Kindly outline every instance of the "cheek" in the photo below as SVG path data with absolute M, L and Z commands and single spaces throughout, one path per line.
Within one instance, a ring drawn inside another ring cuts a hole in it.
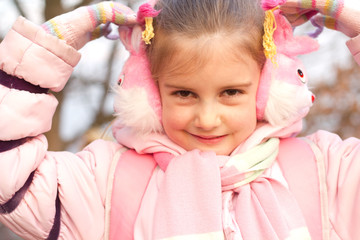
M 254 130 L 257 124 L 256 111 L 256 105 L 255 100 L 250 99 L 252 100 L 247 101 L 247 103 L 238 108 L 239 109 L 234 110 L 228 115 L 227 122 L 230 128 L 235 129 L 239 132 L 246 134 L 251 134 Z
M 174 106 L 170 106 L 165 104 L 164 106 L 163 104 L 162 115 L 162 119 L 163 125 L 166 131 L 169 130 L 175 130 L 185 128 L 187 124 L 188 124 L 190 120 L 190 116 L 189 112 L 184 109 L 180 107 Z
M 256 108 L 254 107 L 250 108 L 246 107 L 248 108 L 244 108 L 234 114 L 233 113 L 229 119 L 228 117 L 228 121 L 231 123 L 232 127 L 245 130 L 245 131 L 253 127 L 257 123 L 256 114 Z
M 255 129 L 257 124 L 257 122 L 256 109 L 253 109 L 251 113 L 248 115 L 247 124 L 249 127 L 249 129 L 248 129 L 251 134 Z
M 188 129 L 189 124 L 191 121 L 191 119 L 187 113 L 182 109 L 180 109 L 176 107 L 163 107 L 162 120 L 163 127 L 166 134 L 173 142 L 186 149 L 187 149 L 186 145 L 186 138 L 184 135 L 184 130 Z
M 256 95 L 253 100 L 249 102 L 249 108 L 247 112 L 248 112 L 246 117 L 249 127 L 250 128 L 252 132 L 254 130 L 257 124 L 256 106 L 256 99 L 255 101 Z

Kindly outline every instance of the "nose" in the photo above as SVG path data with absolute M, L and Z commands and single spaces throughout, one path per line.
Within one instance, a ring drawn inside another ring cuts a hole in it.
M 219 107 L 216 103 L 208 102 L 209 103 L 204 103 L 200 105 L 196 112 L 195 125 L 197 128 L 201 128 L 203 130 L 208 131 L 220 126 L 221 122 L 221 116 Z

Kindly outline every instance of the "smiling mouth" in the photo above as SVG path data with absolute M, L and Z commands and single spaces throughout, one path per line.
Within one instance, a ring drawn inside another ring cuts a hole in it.
M 215 144 L 220 142 L 228 135 L 214 136 L 204 136 L 191 134 L 192 136 L 200 142 L 207 144 Z

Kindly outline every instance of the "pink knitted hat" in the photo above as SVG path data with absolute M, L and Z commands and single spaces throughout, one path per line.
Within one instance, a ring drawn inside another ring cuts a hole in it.
M 307 78 L 303 66 L 296 56 L 300 54 L 305 54 L 317 50 L 318 46 L 317 42 L 309 37 L 305 36 L 294 37 L 292 28 L 290 24 L 282 14 L 281 16 L 280 10 L 273 11 L 275 21 L 277 26 L 273 36 L 277 51 L 273 60 L 267 59 L 261 75 L 257 96 L 257 116 L 258 120 L 268 122 L 272 125 L 277 126 L 285 126 L 289 125 L 305 116 L 312 104 L 314 97 L 307 87 Z M 149 62 L 145 53 L 145 45 L 141 36 L 144 29 L 144 17 L 155 17 L 158 13 L 153 8 L 155 0 L 139 7 L 138 18 L 139 25 L 132 27 L 119 27 L 120 38 L 126 48 L 131 53 L 125 64 L 119 80 L 114 106 L 117 117 L 118 115 L 117 123 L 130 128 L 139 133 L 162 132 L 161 115 L 162 111 L 161 106 L 161 102 L 158 87 L 151 75 Z M 264 0 L 262 3 L 263 8 L 267 10 L 282 4 L 285 0 Z

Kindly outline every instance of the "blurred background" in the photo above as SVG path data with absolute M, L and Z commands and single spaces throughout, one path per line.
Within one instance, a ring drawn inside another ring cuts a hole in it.
M 89 142 L 100 137 L 111 138 L 111 132 L 108 127 L 113 119 L 113 112 L 112 103 L 113 95 L 111 87 L 116 82 L 124 61 L 129 56 L 119 41 L 112 41 L 102 38 L 87 44 L 81 51 L 82 58 L 64 90 L 55 94 L 60 103 L 53 120 L 53 126 L 51 131 L 47 133 L 49 144 L 49 150 L 56 151 L 66 150 L 76 152 Z M 305 135 L 320 129 L 331 131 L 339 134 L 342 138 L 355 137 L 360 137 L 360 67 L 356 65 L 347 49 L 345 44 L 347 37 L 335 31 L 325 30 L 318 38 L 321 47 L 317 52 L 301 57 L 307 70 L 310 88 L 316 97 L 314 105 L 304 121 L 304 129 L 301 135 Z M 40 24 L 59 14 L 70 11 L 80 6 L 95 3 L 100 1 L 80 0 L 0 0 L 0 43 L 18 16 L 22 15 L 36 24 Z M 0 223 L 0 240 L 10 240 L 21 239 Z M 315 30 L 309 23 L 295 30 L 295 34 L 304 34 Z M 143 1 L 130 0 L 121 2 L 136 10 Z

